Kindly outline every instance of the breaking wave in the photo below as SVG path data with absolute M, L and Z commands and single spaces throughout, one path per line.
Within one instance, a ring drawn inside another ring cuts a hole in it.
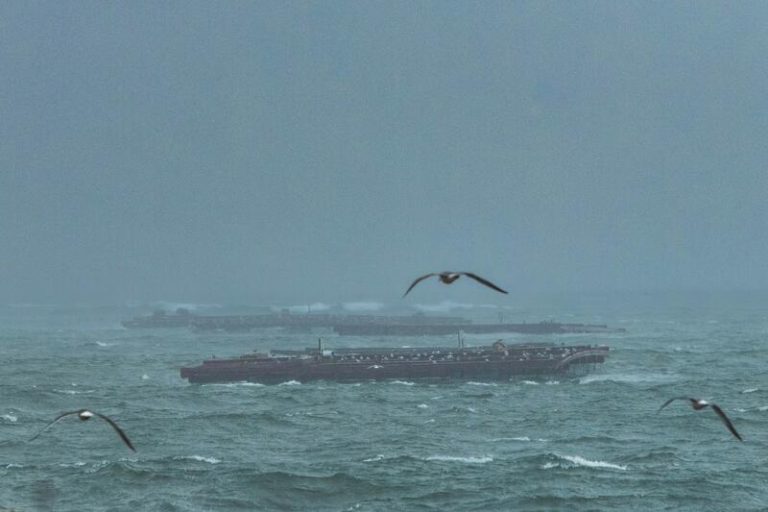
M 482 464 L 490 462 L 494 460 L 492 456 L 468 457 L 453 456 L 441 455 L 435 455 L 424 458 L 425 461 L 432 462 L 458 462 L 470 464 Z
M 603 461 L 597 461 L 586 459 L 580 456 L 561 455 L 555 454 L 553 455 L 561 460 L 545 463 L 542 467 L 542 469 L 562 468 L 585 467 L 596 469 L 611 469 L 625 471 L 627 470 L 627 466 L 615 464 Z

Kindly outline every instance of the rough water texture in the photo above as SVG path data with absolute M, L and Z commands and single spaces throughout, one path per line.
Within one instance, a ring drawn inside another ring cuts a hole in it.
M 126 315 L 108 308 L 0 307 L 0 346 L 3 352 L 0 389 L 0 506 L 19 510 L 210 511 L 273 510 L 360 511 L 411 510 L 762 510 L 768 507 L 768 385 L 766 357 L 768 313 L 753 296 L 692 301 L 695 297 L 660 304 L 653 300 L 597 300 L 577 306 L 557 306 L 514 312 L 522 319 L 605 323 L 628 330 L 621 334 L 546 336 L 533 339 L 569 343 L 600 342 L 613 348 L 608 361 L 597 372 L 575 380 L 427 383 L 410 382 L 316 383 L 190 385 L 179 377 L 178 368 L 212 356 L 235 356 L 257 349 L 314 346 L 317 335 L 270 331 L 250 334 L 193 333 L 186 330 L 125 330 L 118 323 Z M 66 418 L 31 443 L 24 442 L 61 411 L 90 408 L 113 417 L 132 439 L 139 452 L 130 452 L 106 423 Z M 690 395 L 720 403 L 746 441 L 736 442 L 711 410 L 696 412 L 681 401 L 656 414 L 657 409 L 669 396 Z M 324 336 L 327 346 L 453 344 L 454 338 L 355 339 Z M 462 315 L 497 314 L 487 308 L 460 311 Z M 488 336 L 467 337 L 467 344 L 488 343 Z M 508 343 L 532 338 L 510 335 Z

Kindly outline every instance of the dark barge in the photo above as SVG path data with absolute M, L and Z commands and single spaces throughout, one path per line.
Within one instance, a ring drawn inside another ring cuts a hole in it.
M 625 328 L 613 328 L 601 324 L 562 323 L 546 321 L 537 323 L 508 323 L 476 324 L 472 323 L 434 324 L 425 323 L 421 324 L 338 324 L 333 327 L 336 334 L 358 336 L 395 336 L 454 335 L 460 332 L 476 334 L 507 333 L 540 334 L 599 333 L 614 333 L 625 332 Z
M 393 348 L 356 348 L 324 350 L 320 347 L 302 350 L 276 350 L 268 354 L 256 353 L 230 359 L 210 359 L 195 367 L 180 368 L 181 377 L 188 379 L 190 383 L 216 383 L 246 381 L 270 384 L 292 381 L 303 382 L 317 380 L 347 381 L 382 380 L 386 379 L 425 380 L 471 379 L 484 380 L 507 380 L 516 377 L 557 376 L 583 375 L 596 365 L 605 361 L 609 351 L 608 347 L 584 345 L 569 346 L 545 344 L 508 345 L 498 341 L 491 346 L 465 347 Z

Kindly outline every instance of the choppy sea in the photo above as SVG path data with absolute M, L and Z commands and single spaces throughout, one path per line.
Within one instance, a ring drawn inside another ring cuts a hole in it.
M 133 315 L 123 307 L 4 305 L 0 314 L 0 507 L 22 511 L 225 511 L 270 510 L 350 511 L 591 510 L 768 510 L 768 302 L 765 294 L 689 294 L 568 298 L 500 311 L 489 306 L 449 305 L 442 312 L 493 322 L 501 312 L 509 320 L 603 323 L 627 329 L 625 333 L 552 336 L 504 335 L 507 342 L 599 343 L 611 346 L 610 359 L 595 372 L 581 378 L 449 383 L 391 382 L 190 385 L 178 375 L 180 366 L 197 364 L 209 356 L 236 356 L 258 349 L 315 347 L 319 335 L 327 346 L 412 346 L 456 343 L 452 338 L 342 338 L 326 333 L 292 333 L 276 329 L 247 333 L 195 333 L 185 329 L 125 330 L 119 322 Z M 89 407 L 116 420 L 124 429 L 139 451 L 130 452 L 105 422 L 65 418 L 32 442 L 25 442 L 60 412 Z M 695 412 L 682 401 L 656 413 L 661 403 L 678 394 L 704 398 L 722 406 L 744 438 L 743 444 L 732 437 L 711 409 Z M 498 338 L 469 335 L 466 344 L 485 344 Z

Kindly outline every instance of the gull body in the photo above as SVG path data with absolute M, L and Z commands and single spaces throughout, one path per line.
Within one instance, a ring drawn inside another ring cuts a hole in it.
M 657 412 L 659 412 L 672 402 L 676 400 L 685 400 L 689 401 L 693 409 L 698 411 L 708 407 L 711 407 L 720 418 L 728 429 L 739 441 L 743 441 L 742 437 L 736 430 L 731 421 L 720 407 L 716 404 L 708 402 L 705 400 L 686 397 L 673 397 L 664 403 Z
M 43 432 L 62 419 L 68 416 L 75 415 L 82 421 L 86 421 L 95 416 L 101 418 L 113 428 L 128 448 L 135 452 L 136 450 L 127 436 L 121 428 L 112 420 L 107 416 L 85 409 L 79 409 L 81 410 L 65 412 L 59 415 L 45 427 L 28 441 L 29 443 L 41 435 Z

